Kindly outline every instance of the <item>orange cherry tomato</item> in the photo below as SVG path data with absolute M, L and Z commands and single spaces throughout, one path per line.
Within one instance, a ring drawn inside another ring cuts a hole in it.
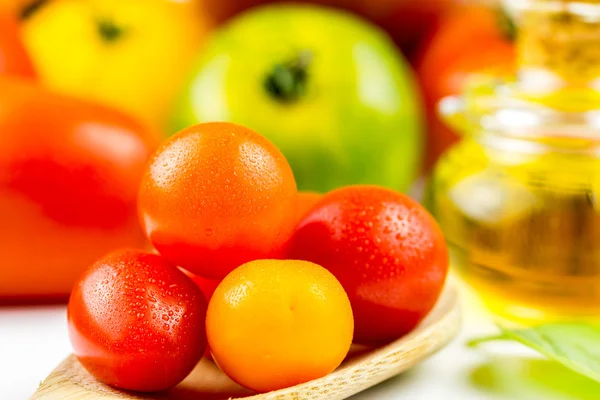
M 351 305 L 343 288 L 332 274 L 318 265 L 304 261 L 292 260 L 255 260 L 241 266 L 225 277 L 216 290 L 209 304 L 206 320 L 207 337 L 216 363 L 233 380 L 246 387 L 259 392 L 267 392 L 295 385 L 325 376 L 339 366 L 349 351 L 353 334 L 353 319 Z
M 29 78 L 35 77 L 35 73 L 33 65 L 21 41 L 19 31 L 19 27 L 17 22 L 13 15 L 0 11 L 0 74 L 13 75 Z
M 281 152 L 268 140 L 252 130 L 230 123 L 209 123 L 191 126 L 167 140 L 153 156 L 142 181 L 138 201 L 142 226 L 153 245 L 165 258 L 195 274 L 211 279 L 219 279 L 245 262 L 262 258 L 277 258 L 283 256 L 283 248 L 290 236 L 296 221 L 294 212 L 297 199 L 296 185 L 291 168 Z
M 154 135 L 128 117 L 110 109 L 72 98 L 47 92 L 28 82 L 0 77 L 0 222 L 0 252 L 3 258 L 0 270 L 0 301 L 66 298 L 78 276 L 96 259 L 117 247 L 145 245 L 145 240 L 136 219 L 136 196 L 145 163 L 157 143 Z

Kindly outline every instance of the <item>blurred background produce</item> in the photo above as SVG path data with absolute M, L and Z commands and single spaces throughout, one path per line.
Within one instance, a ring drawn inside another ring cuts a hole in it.
M 43 83 L 52 89 L 119 108 L 135 117 L 160 129 L 164 129 L 172 101 L 185 77 L 190 65 L 208 28 L 208 21 L 197 10 L 198 4 L 193 0 L 180 1 L 154 0 L 59 0 L 45 2 L 23 19 L 22 27 L 23 39 Z
M 448 148 L 459 140 L 458 133 L 440 119 L 437 108 L 439 101 L 447 96 L 461 93 L 470 76 L 476 73 L 505 76 L 513 72 L 515 55 L 514 44 L 515 27 L 509 17 L 500 5 L 469 4 L 450 11 L 442 17 L 439 23 L 429 33 L 422 43 L 415 57 L 416 69 L 425 101 L 428 123 L 427 149 L 425 155 L 425 168 L 427 172 Z
M 388 38 L 375 27 L 351 15 L 327 8 L 278 4 L 255 9 L 232 21 L 218 31 L 209 41 L 201 55 L 195 74 L 175 114 L 175 131 L 198 122 L 231 121 L 251 128 L 264 135 L 282 151 L 292 166 L 299 189 L 324 192 L 340 186 L 355 183 L 378 184 L 403 191 L 408 190 L 419 173 L 422 137 L 420 97 L 408 66 Z
M 27 78 L 32 78 L 36 75 L 31 61 L 20 39 L 20 35 L 18 21 L 11 13 L 0 11 L 0 74 L 7 75 L 14 75 Z
M 66 295 L 75 276 L 93 260 L 114 247 L 142 244 L 138 230 L 128 224 L 134 213 L 134 193 L 139 181 L 138 171 L 157 141 L 149 136 L 166 137 L 194 122 L 222 119 L 244 124 L 262 133 L 281 148 L 293 167 L 300 189 L 324 192 L 344 184 L 374 183 L 409 192 L 443 150 L 458 137 L 440 122 L 433 111 L 439 98 L 460 91 L 471 72 L 512 71 L 511 25 L 491 0 L 490 7 L 458 0 L 307 0 L 285 5 L 285 1 L 235 0 L 0 0 L 0 144 L 0 191 L 6 198 L 3 212 L 10 223 L 1 227 L 10 259 L 0 266 L 0 299 L 54 298 Z M 311 194 L 298 207 L 299 218 L 318 198 Z
M 444 13 L 453 7 L 460 0 L 300 0 L 301 3 L 309 3 L 337 8 L 353 12 L 386 30 L 397 44 L 404 50 L 409 53 L 426 33 L 430 29 L 434 27 Z M 223 22 L 243 11 L 262 4 L 281 3 L 286 2 L 281 0 L 203 0 L 202 5 L 205 13 L 212 16 L 218 22 Z
M 27 9 L 34 2 L 31 0 L 0 0 L 0 11 L 16 18 L 17 17 L 22 14 L 23 10 Z
M 136 199 L 139 182 L 146 160 L 156 144 L 156 136 L 130 117 L 115 110 L 63 95 L 54 94 L 30 82 L 0 77 L 0 222 L 0 251 L 2 258 L 0 273 L 0 300 L 32 298 L 46 299 L 67 297 L 72 285 L 83 269 L 99 257 L 117 247 L 128 246 L 144 247 L 145 243 L 137 222 Z

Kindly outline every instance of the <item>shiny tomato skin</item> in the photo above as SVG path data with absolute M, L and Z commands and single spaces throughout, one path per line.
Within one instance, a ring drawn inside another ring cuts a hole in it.
M 354 340 L 360 343 L 380 343 L 394 340 L 412 330 L 433 307 L 443 288 L 448 268 L 448 253 L 442 232 L 435 221 L 421 205 L 404 195 L 387 189 L 373 186 L 351 186 L 331 191 L 304 217 L 291 239 L 288 254 L 288 258 L 312 261 L 326 268 L 336 276 L 348 294 L 354 312 L 355 326 Z
M 282 153 L 262 135 L 240 125 L 222 122 L 196 124 L 183 130 L 163 143 L 152 157 L 141 182 L 138 203 L 141 225 L 150 241 L 159 253 L 171 262 L 197 275 L 214 280 L 222 279 L 235 268 L 251 260 L 282 257 L 284 248 L 297 222 L 294 212 L 297 200 L 296 184 L 291 168 Z
M 94 376 L 101 381 L 117 388 L 145 392 L 154 392 L 170 388 L 185 378 L 201 358 L 206 346 L 205 321 L 207 303 L 200 289 L 182 272 L 158 255 L 136 250 L 121 250 L 110 254 L 97 262 L 85 272 L 74 288 L 69 301 L 68 312 L 69 333 L 75 354 L 83 366 Z
M 445 97 L 462 93 L 469 77 L 476 73 L 491 73 L 503 76 L 514 72 L 516 55 L 513 41 L 506 29 L 501 23 L 503 17 L 500 10 L 483 5 L 469 5 L 456 8 L 446 14 L 419 47 L 416 59 L 416 71 L 423 93 L 427 109 L 429 124 L 425 167 L 430 169 L 444 151 L 459 140 L 459 135 L 438 117 L 438 102 Z
M 36 75 L 33 65 L 21 41 L 18 23 L 13 15 L 0 10 L 0 74 L 4 74 L 26 78 L 34 78 Z
M 157 135 L 129 117 L 109 108 L 49 92 L 28 81 L 5 77 L 0 79 L 0 199 L 0 251 L 3 257 L 0 272 L 0 302 L 66 300 L 74 283 L 83 270 L 98 258 L 117 247 L 145 247 L 146 241 L 137 221 L 136 195 L 146 162 L 152 152 L 157 146 Z

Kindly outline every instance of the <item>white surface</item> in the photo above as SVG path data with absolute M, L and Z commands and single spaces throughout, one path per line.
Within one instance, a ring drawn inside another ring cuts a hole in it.
M 66 312 L 64 306 L 45 306 L 41 307 L 0 307 L 0 400 L 13 400 L 28 399 L 36 389 L 39 384 L 61 360 L 65 358 L 71 351 L 66 329 Z M 464 343 L 469 338 L 494 331 L 494 327 L 488 318 L 472 311 L 465 311 L 463 331 L 456 340 L 433 357 L 409 372 L 381 384 L 352 398 L 353 400 L 398 399 L 421 400 L 441 399 L 448 400 L 497 400 L 513 398 L 508 396 L 494 395 L 469 383 L 472 371 L 482 364 L 489 360 L 490 355 L 484 351 L 467 348 Z M 523 351 L 522 347 L 512 345 L 508 351 Z
M 29 399 L 39 384 L 48 374 L 70 351 L 70 345 L 67 334 L 65 306 L 45 306 L 43 307 L 0 307 L 0 399 L 7 400 Z

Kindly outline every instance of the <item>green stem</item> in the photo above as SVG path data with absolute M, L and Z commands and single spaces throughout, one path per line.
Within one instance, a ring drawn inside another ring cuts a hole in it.
M 117 41 L 125 32 L 124 28 L 115 23 L 112 19 L 106 18 L 101 18 L 97 20 L 97 26 L 98 32 L 104 41 L 111 43 Z
M 306 50 L 298 53 L 297 56 L 288 62 L 276 64 L 273 68 L 267 75 L 264 82 L 265 89 L 271 97 L 282 103 L 293 103 L 306 94 L 309 75 L 308 70 L 312 61 L 312 52 Z
M 507 11 L 503 6 L 499 6 L 497 10 L 497 22 L 504 37 L 505 38 L 513 43 L 516 39 L 517 33 L 517 29 L 515 23 Z
M 33 0 L 27 2 L 24 7 L 20 10 L 19 17 L 20 20 L 25 20 L 29 18 L 45 5 L 48 1 L 49 0 Z

